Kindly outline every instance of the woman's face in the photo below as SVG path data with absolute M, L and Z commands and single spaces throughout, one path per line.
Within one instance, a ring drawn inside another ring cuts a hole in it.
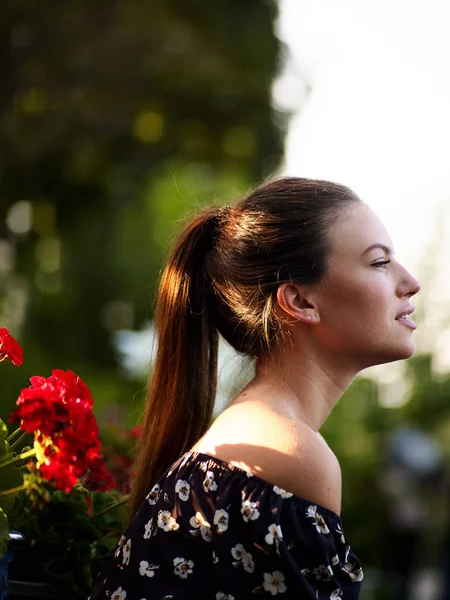
M 411 299 L 420 289 L 418 281 L 396 260 L 391 239 L 378 217 L 364 203 L 356 203 L 345 210 L 334 223 L 330 232 L 331 248 L 326 276 L 314 287 L 320 319 L 316 331 L 321 343 L 334 353 L 338 352 L 340 357 L 352 361 L 359 369 L 374 365 L 411 357 L 415 351 L 413 332 L 416 326 L 411 317 L 399 318 L 413 311 Z

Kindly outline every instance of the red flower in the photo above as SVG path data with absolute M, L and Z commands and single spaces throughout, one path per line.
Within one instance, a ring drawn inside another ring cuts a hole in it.
M 47 436 L 56 437 L 63 432 L 66 439 L 72 437 L 74 446 L 78 443 L 82 447 L 96 439 L 98 434 L 98 428 L 92 410 L 93 401 L 89 389 L 74 373 L 55 370 L 50 378 L 36 377 L 31 378 L 31 387 L 23 389 L 17 401 L 17 407 L 11 416 L 11 421 L 21 420 L 21 428 L 31 433 L 37 430 Z
M 59 398 L 58 391 L 50 384 L 45 383 L 41 388 L 29 388 L 23 389 L 16 403 L 17 407 L 11 415 L 10 421 L 21 420 L 20 428 L 30 433 L 39 430 L 46 435 L 51 435 L 64 427 L 68 419 L 67 410 L 63 404 L 59 402 Z
M 7 328 L 0 328 L 0 361 L 8 359 L 16 366 L 20 366 L 23 362 L 23 351 L 18 343 L 9 333 Z
M 78 478 L 75 473 L 75 470 L 71 464 L 59 459 L 59 455 L 55 455 L 52 459 L 49 464 L 42 464 L 39 468 L 42 477 L 59 489 L 61 489 L 68 493 L 78 481 Z
M 68 397 L 79 399 L 88 402 L 93 407 L 93 400 L 89 389 L 79 376 L 70 370 L 66 372 L 62 370 L 57 369 L 52 371 L 52 376 L 48 379 L 55 382 L 65 394 Z
M 103 463 L 98 436 L 99 430 L 92 410 L 93 400 L 89 390 L 82 380 L 71 371 L 54 370 L 49 378 L 39 377 L 31 377 L 31 387 L 23 390 L 17 401 L 17 407 L 11 416 L 11 420 L 20 420 L 22 429 L 35 434 L 35 446 L 37 453 L 37 467 L 42 476 L 58 488 L 69 491 L 78 480 L 88 474 L 91 482 L 98 488 L 105 489 L 113 485 L 113 480 Z
M 107 491 L 113 488 L 117 487 L 113 477 L 106 467 L 103 456 L 99 455 L 90 463 L 90 469 L 86 476 L 83 480 L 83 484 L 90 489 L 95 489 L 103 491 Z
M 138 439 L 142 436 L 143 426 L 140 424 L 136 425 L 129 431 L 129 437 Z

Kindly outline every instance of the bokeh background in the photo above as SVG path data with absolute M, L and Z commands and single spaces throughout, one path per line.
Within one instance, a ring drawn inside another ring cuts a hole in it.
M 343 513 L 347 536 L 366 569 L 362 600 L 442 600 L 450 598 L 450 475 L 450 365 L 448 272 L 448 188 L 447 173 L 450 76 L 443 67 L 449 49 L 444 30 L 445 3 L 366 2 L 217 0 L 213 3 L 171 0 L 98 2 L 66 0 L 62 3 L 4 0 L 0 9 L 0 133 L 0 326 L 7 326 L 24 347 L 25 364 L 19 369 L 3 364 L 0 417 L 7 418 L 21 389 L 33 374 L 49 375 L 53 368 L 73 369 L 93 391 L 97 416 L 106 441 L 125 439 L 139 419 L 151 364 L 153 302 L 164 257 L 182 219 L 204 203 L 228 204 L 265 178 L 276 173 L 329 178 L 351 185 L 385 220 L 399 252 L 424 286 L 417 303 L 418 352 L 410 362 L 370 369 L 354 382 L 321 431 L 339 458 L 343 472 Z M 251 374 L 223 343 L 220 357 L 219 409 Z

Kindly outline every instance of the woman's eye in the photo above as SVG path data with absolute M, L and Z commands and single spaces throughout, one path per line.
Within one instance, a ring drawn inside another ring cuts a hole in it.
M 372 266 L 376 267 L 380 267 L 385 268 L 385 266 L 391 262 L 390 260 L 382 260 L 384 261 L 379 261 L 373 264 Z

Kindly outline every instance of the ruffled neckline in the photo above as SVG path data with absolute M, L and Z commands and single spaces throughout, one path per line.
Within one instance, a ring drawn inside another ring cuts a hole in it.
M 273 494 L 277 494 L 273 489 L 276 485 L 271 483 L 257 475 L 208 453 L 191 450 L 185 453 L 180 460 L 182 465 L 190 458 L 194 461 L 208 462 L 223 471 L 229 471 L 234 473 L 247 479 L 251 478 L 253 481 L 258 482 L 264 487 L 269 489 Z M 307 510 L 308 506 L 316 506 L 319 511 L 322 515 L 327 516 L 335 522 L 341 523 L 341 516 L 332 510 L 311 500 L 299 496 L 289 490 L 282 490 L 291 494 L 285 501 L 290 501 L 298 505 Z

